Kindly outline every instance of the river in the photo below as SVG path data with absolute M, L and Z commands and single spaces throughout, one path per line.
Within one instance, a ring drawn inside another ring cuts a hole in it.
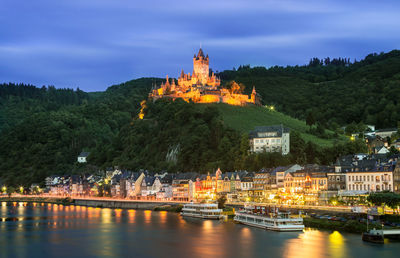
M 359 234 L 349 234 L 311 229 L 307 229 L 303 232 L 278 233 L 250 227 L 229 222 L 194 219 L 182 219 L 179 214 L 146 210 L 129 210 L 98 208 L 79 206 L 66 206 L 53 204 L 16 202 L 12 203 L 1 202 L 0 225 L 0 257 L 108 257 L 112 256 L 123 257 L 308 257 L 397 257 L 400 252 L 400 243 L 389 243 L 381 246 L 362 242 Z

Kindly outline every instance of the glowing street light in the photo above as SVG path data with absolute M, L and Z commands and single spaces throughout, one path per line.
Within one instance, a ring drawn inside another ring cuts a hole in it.
M 22 194 L 24 190 L 25 189 L 21 186 L 19 189 L 21 193 Z
M 6 192 L 7 191 L 7 187 L 5 186 L 2 187 L 2 192 Z

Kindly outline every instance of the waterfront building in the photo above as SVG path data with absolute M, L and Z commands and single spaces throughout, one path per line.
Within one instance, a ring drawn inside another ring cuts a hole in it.
M 365 169 L 361 169 L 355 168 L 354 170 L 346 172 L 346 191 L 359 192 L 372 192 L 389 191 L 393 191 L 393 171 L 388 168 L 390 167 L 381 167 L 383 168 L 372 169 L 374 170 Z
M 282 125 L 276 125 L 272 126 L 261 126 L 255 127 L 255 129 L 249 133 L 250 149 L 251 152 L 264 152 L 262 151 L 271 152 L 279 152 L 283 155 L 287 155 L 290 151 L 290 130 Z
M 173 181 L 172 180 L 173 195 L 172 197 L 174 201 L 192 201 L 194 198 L 195 189 L 194 189 L 196 178 L 199 176 L 195 173 L 191 172 L 192 173 L 185 173 L 177 174 Z
M 275 176 L 276 182 L 276 186 L 278 189 L 283 188 L 284 188 L 285 177 L 287 173 L 292 172 L 294 172 L 302 169 L 305 168 L 297 164 L 294 164 L 296 165 L 292 165 L 283 167 L 278 167 L 274 168 L 271 172 L 272 175 Z

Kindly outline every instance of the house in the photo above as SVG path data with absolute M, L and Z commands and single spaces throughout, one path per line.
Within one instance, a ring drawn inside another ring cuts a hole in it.
M 198 177 L 197 173 L 191 172 L 189 173 L 181 173 L 176 175 L 172 182 L 173 193 L 172 198 L 175 201 L 192 201 L 194 197 L 194 182 L 195 182 L 197 177 Z
M 280 188 L 284 188 L 284 182 L 286 174 L 290 172 L 294 172 L 302 169 L 305 168 L 297 164 L 293 165 L 284 167 L 278 167 L 272 170 L 271 175 L 275 174 L 276 183 L 276 187 L 279 189 Z
M 283 154 L 283 155 L 287 155 L 290 151 L 290 136 L 289 129 L 284 127 L 281 125 L 275 125 L 273 126 L 263 126 L 255 127 L 255 129 L 249 133 L 250 149 L 251 152 L 264 152 L 262 151 L 271 152 L 279 152 Z
M 329 172 L 331 173 L 327 173 L 328 181 L 328 190 L 330 191 L 334 191 L 345 190 L 346 188 L 346 175 L 345 173 L 337 172 Z
M 87 161 L 87 157 L 88 157 L 90 153 L 88 152 L 81 152 L 78 157 L 77 159 L 78 163 L 86 163 Z
M 396 128 L 388 128 L 386 129 L 380 129 L 376 131 L 375 130 L 375 135 L 380 137 L 383 138 L 389 137 L 389 138 L 394 134 L 398 132 L 398 129 Z
M 381 147 L 376 148 L 374 152 L 376 154 L 386 154 L 390 152 L 385 146 L 381 146 Z
M 253 190 L 253 177 L 249 176 L 246 176 L 242 178 L 240 182 L 240 187 L 241 191 L 246 191 Z
M 400 138 L 398 139 L 396 139 L 391 145 L 391 147 L 393 147 L 398 150 L 400 151 Z

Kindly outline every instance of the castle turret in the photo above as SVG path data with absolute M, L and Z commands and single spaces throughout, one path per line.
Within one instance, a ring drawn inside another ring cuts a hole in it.
M 257 92 L 256 94 L 255 86 L 253 86 L 251 97 L 251 102 L 254 104 L 256 104 L 256 98 Z
M 193 75 L 197 74 L 196 75 L 200 83 L 204 85 L 207 83 L 209 76 L 209 60 L 208 55 L 205 57 L 202 49 L 200 47 L 198 54 L 193 59 Z

